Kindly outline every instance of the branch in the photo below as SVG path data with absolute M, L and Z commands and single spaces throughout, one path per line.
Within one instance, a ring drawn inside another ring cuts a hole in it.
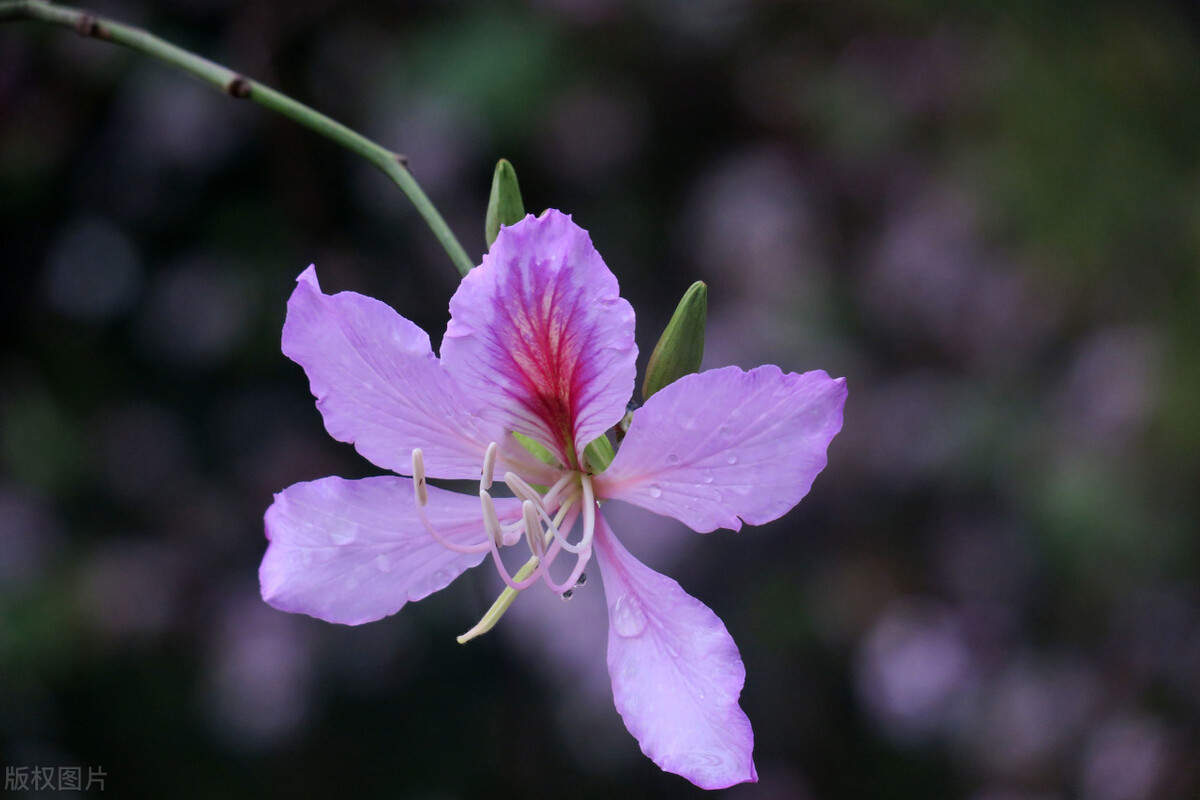
M 229 69 L 176 46 L 143 30 L 77 9 L 52 4 L 43 0 L 2 0 L 0 4 L 0 21 L 27 19 L 71 28 L 82 36 L 118 44 L 151 56 L 174 66 L 234 97 L 248 99 L 282 115 L 332 140 L 380 168 L 411 201 L 463 277 L 473 266 L 471 260 L 446 223 L 409 171 L 404 157 L 379 145 L 347 127 L 283 94 Z

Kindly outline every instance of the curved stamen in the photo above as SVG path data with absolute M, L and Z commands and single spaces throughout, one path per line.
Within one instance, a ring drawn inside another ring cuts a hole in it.
M 416 509 L 420 520 L 425 528 L 440 545 L 454 552 L 466 554 L 483 552 L 491 546 L 488 541 L 472 545 L 461 545 L 450 541 L 439 533 L 429 520 L 424 506 L 418 501 Z
M 492 498 L 486 490 L 481 489 L 479 493 L 483 510 L 484 522 L 488 535 L 484 549 L 489 549 L 498 573 L 507 586 L 516 591 L 521 591 L 533 584 L 538 579 L 543 564 L 539 563 L 538 568 L 529 577 L 517 582 L 511 577 L 500 556 L 500 547 L 512 542 L 505 542 L 504 529 L 499 523 Z M 533 504 L 527 500 L 522 506 L 523 518 L 519 524 L 526 532 L 527 539 L 529 536 L 528 521 Z M 536 511 L 533 511 L 534 527 L 540 531 L 540 527 L 536 523 Z M 540 558 L 541 553 L 535 551 L 534 555 Z
M 552 581 L 547 570 L 543 570 L 543 578 L 548 587 L 560 594 L 572 588 L 582 573 L 591 556 L 595 529 L 596 506 L 593 486 L 589 475 L 583 473 L 581 477 L 582 499 L 582 511 L 584 518 L 582 539 L 572 552 L 577 552 L 576 564 L 568 580 L 560 584 Z M 561 545 L 566 548 L 565 540 Z
M 577 556 L 575 565 L 569 577 L 561 583 L 554 582 L 551 577 L 548 570 L 544 570 L 542 576 L 545 583 L 551 590 L 558 594 L 563 594 L 575 587 L 587 564 L 590 560 L 592 551 L 589 547 Z
M 547 492 L 543 499 L 544 505 L 548 508 L 553 506 L 559 495 L 568 485 L 572 484 L 574 477 L 573 473 L 567 473 L 562 476 L 556 482 Z
M 440 534 L 432 524 L 429 519 L 425 508 L 428 503 L 428 490 L 423 459 L 423 451 L 416 447 L 412 452 L 412 467 L 414 487 L 414 501 L 418 517 L 431 536 L 442 546 L 454 552 L 466 554 L 483 552 L 488 549 L 490 545 L 487 541 L 472 545 L 462 545 L 450 541 Z M 485 528 L 487 525 L 486 508 L 485 510 Z M 491 514 L 496 517 L 494 506 Z M 496 525 L 500 525 L 497 518 Z
M 554 539 L 558 540 L 562 548 L 573 554 L 578 554 L 581 550 L 581 545 L 571 544 L 559 529 L 557 522 L 550 517 L 549 509 L 558 498 L 558 494 L 575 479 L 576 473 L 569 473 L 561 477 L 548 491 L 543 498 L 528 483 L 512 472 L 506 472 L 504 481 L 516 495 L 522 499 L 535 503 L 541 519 Z M 563 501 L 558 510 L 561 517 L 562 508 L 572 505 L 579 496 L 579 492 L 571 491 Z
M 584 473 L 581 477 L 581 484 L 583 496 L 582 502 L 584 515 L 584 525 L 583 536 L 580 544 L 590 548 L 595 533 L 596 507 L 595 496 L 591 476 Z

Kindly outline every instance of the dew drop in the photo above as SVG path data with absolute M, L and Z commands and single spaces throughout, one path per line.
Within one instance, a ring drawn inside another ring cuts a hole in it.
M 587 581 L 587 576 L 586 572 L 581 572 L 575 584 L 574 583 L 575 588 L 581 587 L 585 585 Z
M 670 464 L 676 464 L 679 460 L 679 456 L 673 453 L 668 455 L 666 460 Z
M 738 460 L 737 456 L 733 454 L 729 454 L 726 459 L 727 463 L 731 465 L 736 464 Z
M 640 636 L 647 628 L 647 618 L 640 602 L 635 595 L 623 594 L 617 600 L 611 610 L 611 623 L 613 631 L 623 638 L 634 638 Z
M 567 601 L 571 599 L 574 593 L 573 589 L 568 589 L 563 592 L 561 596 L 564 601 Z
M 648 494 L 653 498 L 658 498 L 662 496 L 662 491 L 660 487 L 656 485 L 651 485 L 648 490 Z
M 332 541 L 338 545 L 343 545 L 351 543 L 357 538 L 357 526 L 350 524 L 344 527 L 334 528 L 329 531 L 329 535 Z
M 380 554 L 375 559 L 375 564 L 378 570 L 385 573 L 391 571 L 393 565 L 389 557 L 385 554 Z
M 712 470 L 705 470 L 703 474 L 703 482 L 706 484 L 711 484 L 714 480 L 714 476 Z

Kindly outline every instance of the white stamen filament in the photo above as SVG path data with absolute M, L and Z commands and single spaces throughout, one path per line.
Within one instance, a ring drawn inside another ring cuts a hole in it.
M 548 491 L 545 496 L 545 501 L 547 506 L 551 505 L 556 500 L 559 493 L 566 487 L 571 484 L 574 476 L 570 473 L 566 473 L 558 479 L 558 480 Z

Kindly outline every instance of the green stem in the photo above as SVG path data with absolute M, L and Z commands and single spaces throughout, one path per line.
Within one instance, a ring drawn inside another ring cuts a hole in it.
M 163 40 L 141 29 L 122 24 L 81 10 L 52 4 L 43 0 L 1 0 L 0 5 L 0 22 L 17 19 L 34 20 L 71 28 L 81 35 L 125 46 L 168 63 L 237 98 L 249 99 L 298 123 L 334 141 L 380 168 L 404 193 L 414 205 L 445 250 L 461 275 L 466 276 L 473 263 L 444 220 L 406 167 L 404 158 L 324 115 L 275 90 L 251 80 L 242 75 Z

